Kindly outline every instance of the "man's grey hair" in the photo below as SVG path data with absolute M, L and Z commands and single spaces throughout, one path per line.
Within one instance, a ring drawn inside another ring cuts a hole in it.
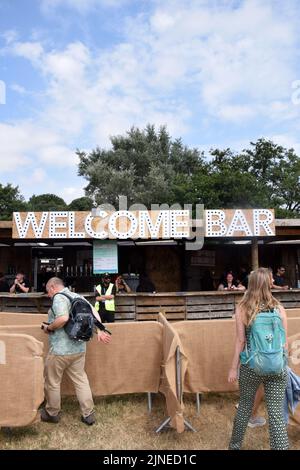
M 64 287 L 64 283 L 62 279 L 57 277 L 53 277 L 49 279 L 46 285 L 46 289 L 47 288 L 54 286 L 52 287 Z

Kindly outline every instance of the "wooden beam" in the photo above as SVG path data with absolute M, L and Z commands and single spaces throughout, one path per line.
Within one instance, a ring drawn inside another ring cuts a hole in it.
M 5 228 L 12 229 L 12 221 L 0 221 L 0 229 Z
M 252 270 L 258 269 L 259 265 L 258 246 L 258 242 L 256 238 L 254 238 L 252 239 L 251 250 L 252 268 Z

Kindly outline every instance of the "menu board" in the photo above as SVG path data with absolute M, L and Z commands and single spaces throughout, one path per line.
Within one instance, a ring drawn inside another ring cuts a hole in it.
M 102 241 L 94 240 L 93 243 L 93 274 L 101 274 L 106 272 L 111 273 L 118 273 L 118 250 L 117 243 L 114 241 L 106 240 Z

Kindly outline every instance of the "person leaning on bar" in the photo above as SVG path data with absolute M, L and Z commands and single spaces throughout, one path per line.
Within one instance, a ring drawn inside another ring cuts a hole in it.
M 25 280 L 25 275 L 23 271 L 18 271 L 18 272 L 14 281 L 14 282 L 10 288 L 10 293 L 17 293 L 15 294 L 22 293 L 27 293 L 29 292 L 31 287 L 29 282 L 26 278 Z
M 218 287 L 218 290 L 239 290 L 243 291 L 246 289 L 244 285 L 239 281 L 237 281 L 235 280 L 233 275 L 232 272 L 228 272 L 226 275 L 225 280 L 222 280 Z
M 273 283 L 272 288 L 275 289 L 288 290 L 289 288 L 288 284 L 286 282 L 285 277 L 284 279 L 285 271 L 286 271 L 284 266 L 280 265 L 279 267 L 278 265 L 277 271 L 275 275 L 273 275 Z
M 118 275 L 115 282 L 116 292 L 118 294 L 122 294 L 131 293 L 131 290 L 127 283 L 125 281 L 122 275 Z

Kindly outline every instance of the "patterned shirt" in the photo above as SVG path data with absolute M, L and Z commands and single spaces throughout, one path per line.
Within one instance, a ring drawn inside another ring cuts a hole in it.
M 65 355 L 77 354 L 82 353 L 86 351 L 86 343 L 73 340 L 69 338 L 63 327 L 54 331 L 54 333 L 49 334 L 49 338 L 50 348 L 49 353 L 51 354 L 64 356 Z M 48 311 L 48 322 L 51 323 L 57 318 L 65 315 L 69 315 L 71 303 L 66 297 L 58 294 L 54 296 L 52 307 Z M 61 292 L 65 293 L 72 297 L 81 297 L 77 294 L 72 292 L 68 289 L 64 288 Z

